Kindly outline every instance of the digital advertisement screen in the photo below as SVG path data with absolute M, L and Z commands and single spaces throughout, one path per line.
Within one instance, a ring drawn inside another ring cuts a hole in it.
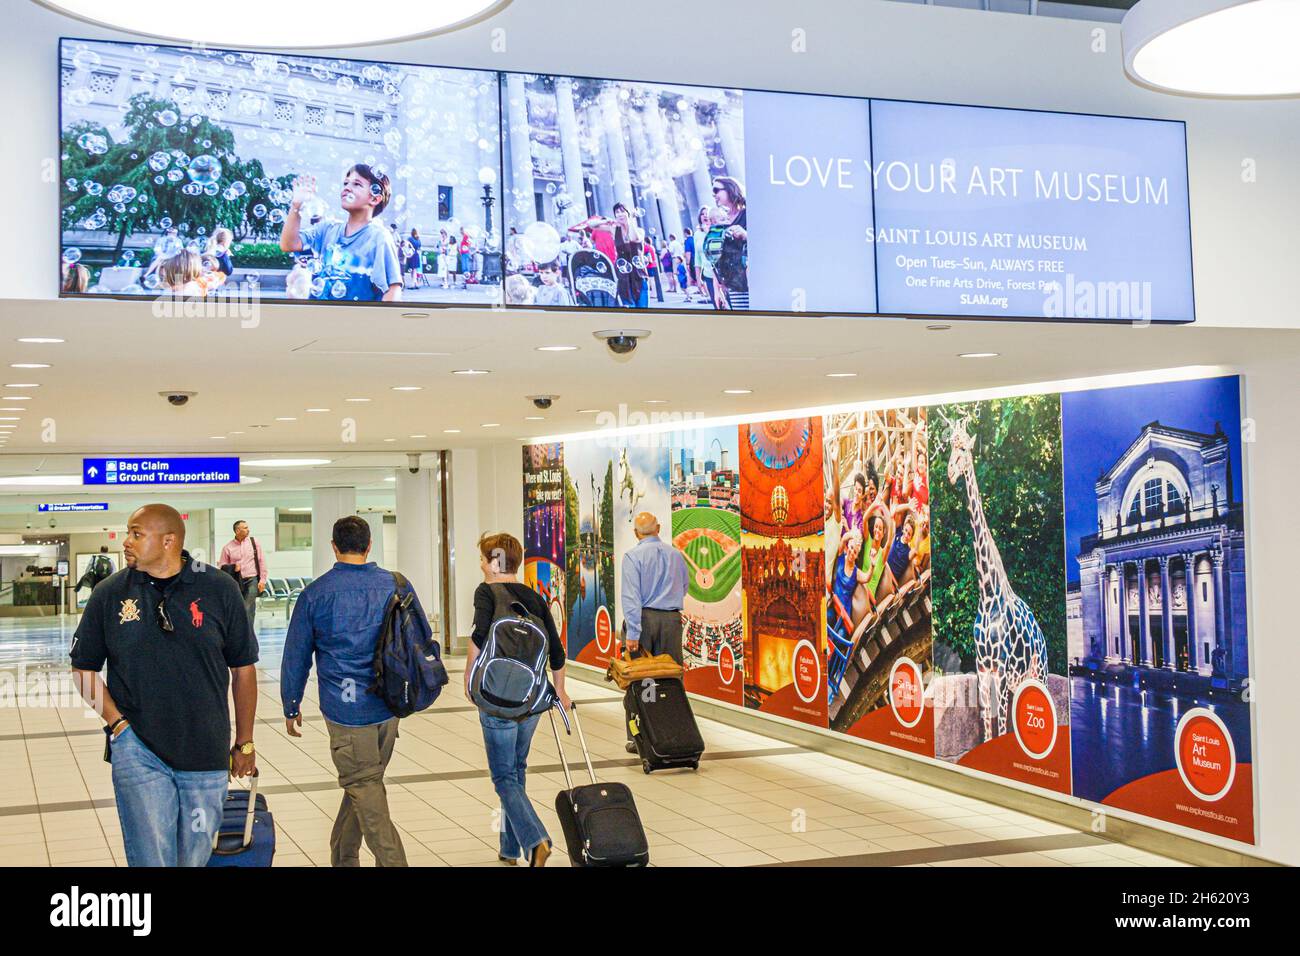
M 1189 321 L 1194 318 L 1184 125 L 1178 122 L 935 104 L 872 100 L 872 128 L 876 227 L 874 231 L 880 312 L 887 314 L 976 316 L 1135 321 Z
M 500 297 L 500 206 L 494 195 L 501 164 L 497 73 L 312 57 L 64 39 L 61 43 L 61 287 L 64 294 L 162 295 L 363 302 L 383 300 L 482 306 Z
M 553 75 L 468 70 L 274 54 L 65 39 L 61 41 L 61 294 L 354 303 L 404 302 L 467 308 L 570 309 L 979 317 L 1064 321 L 1187 322 L 1194 320 L 1185 130 L 1180 122 Z
M 650 309 L 874 312 L 874 279 L 870 247 L 862 240 L 871 224 L 868 102 L 860 99 L 568 77 L 504 74 L 502 96 L 508 134 L 504 145 L 506 301 L 510 305 Z

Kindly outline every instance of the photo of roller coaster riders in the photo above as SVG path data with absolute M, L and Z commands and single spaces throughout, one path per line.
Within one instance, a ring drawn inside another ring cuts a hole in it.
M 827 525 L 827 672 L 830 727 L 876 740 L 872 728 L 884 717 L 869 721 L 868 714 L 889 706 L 894 664 L 905 657 L 922 677 L 931 672 L 930 505 L 926 408 L 913 407 L 892 409 L 864 409 L 827 415 L 824 430 L 825 509 Z M 920 693 L 921 685 L 908 683 L 909 693 Z M 916 742 L 929 749 L 927 733 Z M 900 741 L 885 735 L 881 742 L 896 744 Z M 920 707 L 919 697 L 908 705 Z
M 504 160 L 506 302 L 513 305 L 734 310 L 749 309 L 748 237 L 742 91 L 557 76 L 503 74 L 502 101 L 507 119 Z

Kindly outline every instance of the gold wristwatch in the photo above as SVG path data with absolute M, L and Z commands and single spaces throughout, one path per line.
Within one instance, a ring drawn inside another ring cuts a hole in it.
M 236 744 L 232 749 L 232 753 L 237 752 L 245 756 L 252 755 L 255 751 L 254 744 L 251 740 L 243 744 Z

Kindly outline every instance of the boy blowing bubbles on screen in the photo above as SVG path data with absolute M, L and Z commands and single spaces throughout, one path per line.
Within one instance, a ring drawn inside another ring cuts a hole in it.
M 389 231 L 373 220 L 382 213 L 391 198 L 391 187 L 387 176 L 366 164 L 355 164 L 345 174 L 340 192 L 341 207 L 346 215 L 345 222 L 324 221 L 304 227 L 302 223 L 302 206 L 316 196 L 316 180 L 310 175 L 296 178 L 293 184 L 293 195 L 280 238 L 280 249 L 291 253 L 310 251 L 322 261 L 322 269 L 311 291 L 312 299 L 360 301 L 396 301 L 401 299 L 402 283 L 401 265 L 395 242 Z

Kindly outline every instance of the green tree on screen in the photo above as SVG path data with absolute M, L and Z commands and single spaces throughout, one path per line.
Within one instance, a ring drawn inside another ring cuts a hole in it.
M 944 419 L 967 418 L 967 430 L 974 439 L 974 467 L 985 514 L 1012 588 L 1034 613 L 1047 641 L 1050 671 L 1066 674 L 1064 522 L 1059 394 L 1053 394 L 940 406 L 941 414 L 931 414 L 930 458 L 934 465 L 931 506 L 934 597 L 933 618 L 934 636 L 961 655 L 963 672 L 974 671 L 973 628 L 980 598 L 965 481 L 952 485 L 946 474 L 951 451 Z

